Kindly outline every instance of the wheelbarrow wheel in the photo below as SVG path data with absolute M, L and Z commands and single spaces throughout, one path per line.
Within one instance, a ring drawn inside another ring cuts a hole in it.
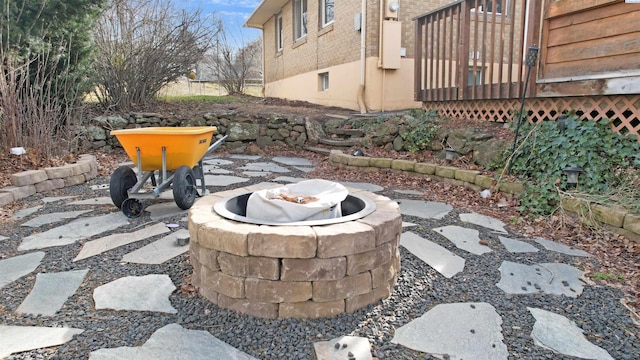
M 123 203 L 128 197 L 128 190 L 132 188 L 137 182 L 137 178 L 133 170 L 129 167 L 118 167 L 112 174 L 110 180 L 110 195 L 113 202 L 116 207 L 121 208 Z
M 196 179 L 193 170 L 187 166 L 181 166 L 174 172 L 173 187 L 173 194 L 175 203 L 182 209 L 185 210 L 189 209 L 194 203 L 197 193 Z
M 142 215 L 144 208 L 143 204 L 137 199 L 131 198 L 127 198 L 122 204 L 122 212 L 129 218 L 136 218 Z

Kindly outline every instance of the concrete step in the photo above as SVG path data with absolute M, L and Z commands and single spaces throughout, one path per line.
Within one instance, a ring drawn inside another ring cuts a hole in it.
M 346 147 L 359 146 L 362 142 L 365 139 L 361 138 L 352 138 L 348 139 L 320 139 L 319 141 L 321 144 L 338 147 Z
M 352 129 L 336 128 L 334 129 L 328 129 L 327 128 L 326 133 L 334 135 L 338 135 L 354 137 L 363 137 L 365 136 L 365 132 L 361 129 Z

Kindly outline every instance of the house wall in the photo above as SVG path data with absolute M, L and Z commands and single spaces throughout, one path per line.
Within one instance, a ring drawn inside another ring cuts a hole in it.
M 335 16 L 333 24 L 321 29 L 319 25 L 319 0 L 308 0 L 307 36 L 294 43 L 293 2 L 289 1 L 281 10 L 283 21 L 283 49 L 276 52 L 275 15 L 263 25 L 265 96 L 307 101 L 325 105 L 359 109 L 358 100 L 361 66 L 360 58 L 361 44 L 361 32 L 354 29 L 354 16 L 361 11 L 361 0 L 341 0 L 335 2 Z M 402 68 L 395 70 L 381 70 L 379 58 L 380 7 L 384 0 L 367 0 L 366 37 L 366 74 L 365 100 L 369 110 L 392 110 L 405 108 L 418 107 L 420 103 L 414 101 L 413 86 L 413 69 L 414 43 L 415 39 L 413 17 L 448 4 L 450 0 L 421 1 L 417 0 L 400 0 L 399 20 L 402 24 L 401 47 L 406 48 L 406 56 L 400 62 Z M 329 90 L 320 91 L 319 74 L 329 72 Z

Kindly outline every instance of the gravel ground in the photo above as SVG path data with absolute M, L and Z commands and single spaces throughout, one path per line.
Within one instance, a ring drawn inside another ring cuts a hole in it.
M 497 235 L 483 228 L 465 224 L 480 231 L 480 237 L 488 242 L 494 251 L 479 257 L 458 249 L 430 229 L 434 227 L 456 224 L 462 225 L 457 215 L 467 210 L 457 208 L 441 220 L 427 220 L 406 216 L 403 220 L 419 224 L 409 230 L 446 248 L 467 260 L 464 272 L 448 280 L 401 247 L 402 267 L 397 284 L 391 297 L 379 303 L 349 314 L 326 319 L 312 320 L 287 319 L 270 320 L 255 318 L 219 308 L 191 291 L 189 279 L 192 270 L 186 254 L 159 265 L 120 263 L 122 256 L 159 238 L 152 238 L 131 244 L 75 263 L 71 262 L 86 241 L 81 241 L 71 245 L 45 249 L 46 255 L 41 264 L 33 273 L 2 289 L 0 296 L 0 324 L 39 326 L 65 326 L 86 329 L 67 344 L 58 347 L 16 354 L 8 359 L 86 359 L 92 350 L 125 346 L 141 346 L 159 327 L 175 322 L 188 329 L 206 330 L 223 341 L 259 359 L 314 359 L 313 343 L 345 335 L 364 336 L 371 341 L 373 355 L 381 359 L 414 359 L 431 357 L 390 343 L 395 330 L 439 304 L 459 302 L 489 302 L 503 318 L 502 330 L 511 359 L 570 359 L 534 345 L 530 335 L 534 320 L 526 307 L 537 307 L 566 316 L 584 330 L 588 340 L 604 348 L 614 359 L 640 359 L 640 328 L 633 324 L 627 309 L 620 304 L 621 291 L 605 286 L 586 286 L 583 294 L 576 299 L 549 295 L 523 295 L 509 296 L 494 285 L 500 281 L 499 266 L 505 260 L 530 264 L 544 262 L 563 262 L 580 268 L 585 262 L 596 262 L 592 259 L 582 259 L 545 251 L 529 254 L 511 254 L 499 245 Z M 158 273 L 167 273 L 179 289 L 169 297 L 172 304 L 178 311 L 177 315 L 149 312 L 95 310 L 91 293 L 96 287 L 125 276 L 137 276 Z M 90 272 L 79 289 L 54 317 L 18 315 L 15 311 L 31 289 L 38 272 L 56 272 L 89 268 Z M 0 258 L 15 256 L 22 238 L 34 232 L 31 228 L 20 227 L 18 222 L 9 222 L 0 231 L 11 239 L 0 242 Z M 108 195 L 108 191 L 90 191 L 89 185 L 108 183 L 108 178 L 100 177 L 87 184 L 63 189 L 51 196 L 76 195 L 81 199 Z M 140 218 L 131 220 L 130 225 L 115 232 L 130 231 L 152 222 L 146 213 Z M 38 214 L 71 210 L 62 202 L 45 204 Z M 22 201 L 21 209 L 41 204 L 42 195 L 36 195 Z M 386 189 L 380 194 L 393 198 L 413 198 Z M 114 206 L 104 206 L 89 215 L 97 215 L 116 211 Z M 262 182 L 264 178 L 252 178 L 249 182 L 235 185 L 239 187 Z M 180 216 L 162 220 L 186 226 Z M 303 173 L 291 172 L 287 176 L 304 177 Z M 233 168 L 241 166 L 246 162 L 236 160 Z M 158 201 L 145 201 L 146 206 Z M 212 192 L 223 190 L 211 188 Z

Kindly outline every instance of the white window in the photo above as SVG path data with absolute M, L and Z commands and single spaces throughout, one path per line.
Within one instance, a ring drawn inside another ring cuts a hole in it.
M 281 14 L 277 14 L 275 22 L 276 26 L 276 51 L 281 51 L 283 48 L 283 22 Z
M 301 39 L 302 37 L 306 36 L 307 32 L 307 0 L 294 0 L 294 28 L 295 40 Z
M 320 73 L 319 76 L 319 90 L 321 91 L 325 91 L 329 89 L 329 73 L 327 72 L 323 73 Z
M 481 68 L 477 68 L 476 67 L 475 72 L 474 71 L 473 67 L 469 67 L 468 70 L 468 80 L 467 85 L 470 86 L 474 85 L 474 73 L 475 73 L 475 85 L 482 85 L 483 81 L 482 79 L 483 73 L 482 69 Z
M 320 3 L 320 15 L 322 27 L 323 27 L 333 22 L 334 18 L 334 0 L 321 0 Z
M 491 14 L 494 12 L 498 15 L 506 14 L 508 16 L 509 12 L 510 0 L 485 0 L 487 5 L 483 4 L 483 0 L 478 1 L 479 4 L 477 8 L 480 13 L 484 13 Z

